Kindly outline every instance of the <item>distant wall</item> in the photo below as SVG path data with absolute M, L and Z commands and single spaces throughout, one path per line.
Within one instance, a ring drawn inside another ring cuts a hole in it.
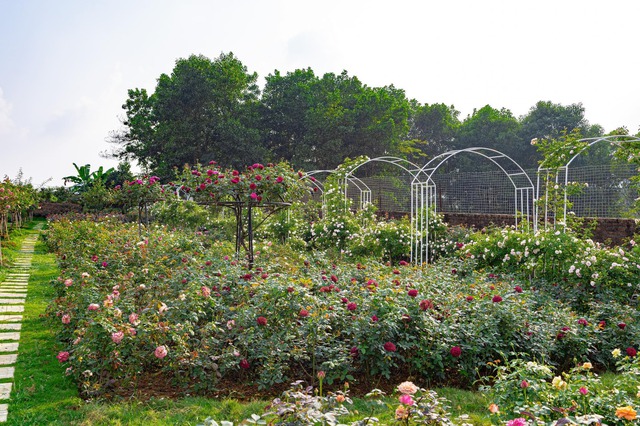
M 594 233 L 592 240 L 613 245 L 623 244 L 624 240 L 631 238 L 636 232 L 640 232 L 640 227 L 634 219 L 610 218 L 585 218 L 586 222 L 598 221 Z M 444 213 L 444 218 L 447 223 L 452 226 L 458 225 L 481 229 L 490 225 L 503 226 L 515 225 L 514 215 L 480 214 L 450 213 Z

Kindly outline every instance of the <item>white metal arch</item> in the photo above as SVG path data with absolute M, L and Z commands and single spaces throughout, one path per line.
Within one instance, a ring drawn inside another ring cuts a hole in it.
M 480 147 L 473 147 L 464 149 L 448 151 L 435 157 L 422 167 L 412 181 L 411 200 L 411 259 L 416 264 L 422 264 L 429 261 L 429 230 L 430 210 L 436 211 L 436 184 L 432 178 L 435 172 L 449 159 L 461 153 L 469 153 L 477 155 L 489 160 L 501 170 L 513 185 L 515 210 L 514 214 L 515 226 L 518 227 L 520 217 L 527 218 L 526 224 L 530 223 L 534 197 L 534 187 L 532 181 L 522 167 L 510 157 L 499 151 L 490 148 Z
M 346 172 L 344 181 L 340 183 L 346 200 L 347 196 L 348 186 L 350 179 L 357 179 L 355 187 L 360 191 L 360 210 L 367 206 L 366 205 L 371 203 L 371 199 L 372 193 L 370 188 L 361 180 L 354 177 L 353 174 L 361 167 L 367 164 L 375 162 L 380 162 L 394 165 L 410 175 L 411 179 L 413 180 L 422 173 L 422 168 L 411 161 L 401 158 L 390 156 L 383 156 L 381 157 L 371 158 L 356 165 Z M 364 185 L 363 189 L 358 185 Z
M 360 192 L 360 209 L 364 208 L 369 203 L 371 203 L 371 189 L 361 179 L 351 176 L 347 176 L 346 183 L 340 182 L 338 186 L 346 188 L 349 183 L 353 184 Z M 329 174 L 336 173 L 336 170 L 328 170 L 315 170 L 306 172 L 304 177 L 309 179 L 314 187 L 318 188 L 321 194 L 322 200 L 322 205 L 323 213 L 326 213 L 326 203 L 324 185 L 325 184 L 318 180 L 313 176 L 324 173 Z M 345 190 L 345 200 L 346 198 L 346 189 Z
M 588 143 L 581 148 L 562 166 L 555 170 L 554 184 L 564 183 L 564 191 L 563 226 L 563 230 L 566 230 L 567 209 L 567 191 L 569 168 L 575 159 L 592 146 L 601 142 L 607 142 L 613 145 L 620 146 L 627 143 L 640 143 L 640 138 L 635 136 L 623 135 L 612 135 L 608 136 L 604 136 L 580 139 L 576 142 Z M 534 229 L 537 230 L 539 225 L 539 203 L 541 186 L 545 186 L 544 221 L 544 229 L 548 229 L 550 217 L 553 216 L 554 221 L 553 226 L 556 227 L 555 213 L 549 210 L 548 199 L 548 191 L 551 174 L 553 170 L 549 167 L 545 166 L 545 160 L 538 166 L 537 176 L 534 215 Z M 541 182 L 541 175 L 546 174 L 544 182 Z M 559 178 L 562 173 L 564 176 L 564 182 Z

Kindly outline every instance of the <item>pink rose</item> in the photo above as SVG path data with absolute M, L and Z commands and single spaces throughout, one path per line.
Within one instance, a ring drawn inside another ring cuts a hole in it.
M 60 351 L 62 352 L 59 352 L 57 356 L 56 356 L 60 363 L 66 362 L 69 358 L 69 352 L 65 351 Z
M 63 324 L 69 324 L 70 322 L 70 315 L 68 314 L 64 314 L 61 320 Z
M 73 280 L 71 278 L 64 280 L 64 284 L 66 287 L 70 287 L 73 283 Z
M 154 352 L 155 357 L 162 359 L 168 354 L 168 352 L 167 348 L 163 345 L 161 345 L 156 348 Z
M 94 303 L 92 303 L 88 306 L 88 310 L 91 311 L 97 311 L 99 309 L 99 305 Z
M 201 293 L 202 297 L 207 298 L 209 298 L 211 294 L 211 290 L 210 288 L 206 286 L 202 286 L 201 289 Z
M 111 338 L 114 343 L 119 344 L 122 340 L 124 338 L 124 334 L 122 331 L 118 331 L 111 334 Z
M 399 397 L 400 404 L 401 403 L 405 405 L 411 406 L 414 404 L 414 400 L 413 400 L 411 395 L 407 394 L 404 394 Z
M 138 314 L 134 313 L 131 313 L 128 318 L 129 322 L 133 325 L 137 325 L 139 322 L 139 318 Z

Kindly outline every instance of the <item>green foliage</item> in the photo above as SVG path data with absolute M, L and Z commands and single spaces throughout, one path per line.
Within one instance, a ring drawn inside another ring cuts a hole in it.
M 609 249 L 588 239 L 582 239 L 569 229 L 564 232 L 552 229 L 535 232 L 531 231 L 493 228 L 484 233 L 471 234 L 472 241 L 462 249 L 462 256 L 474 263 L 476 268 L 499 272 L 512 273 L 524 278 L 540 280 L 542 285 L 550 292 L 560 299 L 572 304 L 575 309 L 584 310 L 591 301 L 628 303 L 637 291 L 640 273 L 640 252 L 635 246 L 630 250 L 619 248 Z
M 156 174 L 167 180 L 173 177 L 175 167 L 179 169 L 185 164 L 194 164 L 204 158 L 215 158 L 223 164 L 239 167 L 247 161 L 255 161 L 265 156 L 260 141 L 257 114 L 259 89 L 256 83 L 257 74 L 248 72 L 246 68 L 231 52 L 212 60 L 201 55 L 178 59 L 171 75 L 163 74 L 159 77 L 155 91 L 151 96 L 143 89 L 130 90 L 127 102 L 123 105 L 127 118 L 124 122 L 124 129 L 112 135 L 112 141 L 118 146 L 113 155 L 122 159 L 136 159 Z
M 592 424 L 626 425 L 636 418 L 636 413 L 633 409 L 637 402 L 636 387 L 640 369 L 636 355 L 621 357 L 619 348 L 612 353 L 617 357 L 618 371 L 621 373 L 612 384 L 603 384 L 597 374 L 593 373 L 593 365 L 589 362 L 579 363 L 568 371 L 555 376 L 550 367 L 542 363 L 515 359 L 503 365 L 496 364 L 496 376 L 492 378 L 493 385 L 486 388 L 497 410 L 496 417 L 504 421 L 517 416 L 529 419 L 535 424 Z

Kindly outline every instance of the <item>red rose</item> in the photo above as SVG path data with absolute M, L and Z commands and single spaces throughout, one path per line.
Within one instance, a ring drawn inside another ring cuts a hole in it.
M 239 364 L 240 368 L 245 369 L 249 369 L 250 367 L 250 365 L 247 359 L 242 359 Z
M 450 349 L 450 353 L 454 358 L 460 357 L 462 352 L 461 347 L 457 346 L 455 346 Z
M 408 294 L 409 296 L 414 298 L 418 295 L 418 291 L 415 289 L 410 289 L 408 292 Z
M 429 309 L 433 309 L 434 307 L 434 305 L 432 301 L 428 299 L 423 299 L 419 304 L 420 309 L 424 311 L 425 311 Z
M 622 322 L 617 324 L 620 329 L 624 329 L 626 326 L 626 324 Z
M 502 297 L 500 295 L 496 295 L 492 298 L 492 302 L 495 303 L 499 303 L 503 301 Z
M 523 291 L 523 289 L 519 286 L 515 286 L 514 290 L 518 293 L 522 293 Z
M 309 313 L 306 309 L 301 309 L 299 313 L 299 316 L 302 317 L 306 317 L 310 314 Z
M 257 321 L 258 325 L 262 326 L 266 326 L 267 324 L 267 319 L 264 317 L 261 316 L 257 318 Z
M 395 352 L 397 349 L 395 344 L 391 342 L 386 342 L 383 346 L 385 350 L 386 351 L 391 352 Z
M 626 347 L 626 352 L 629 357 L 635 357 L 637 354 L 637 352 L 635 348 L 633 347 L 628 347 L 627 349 Z

